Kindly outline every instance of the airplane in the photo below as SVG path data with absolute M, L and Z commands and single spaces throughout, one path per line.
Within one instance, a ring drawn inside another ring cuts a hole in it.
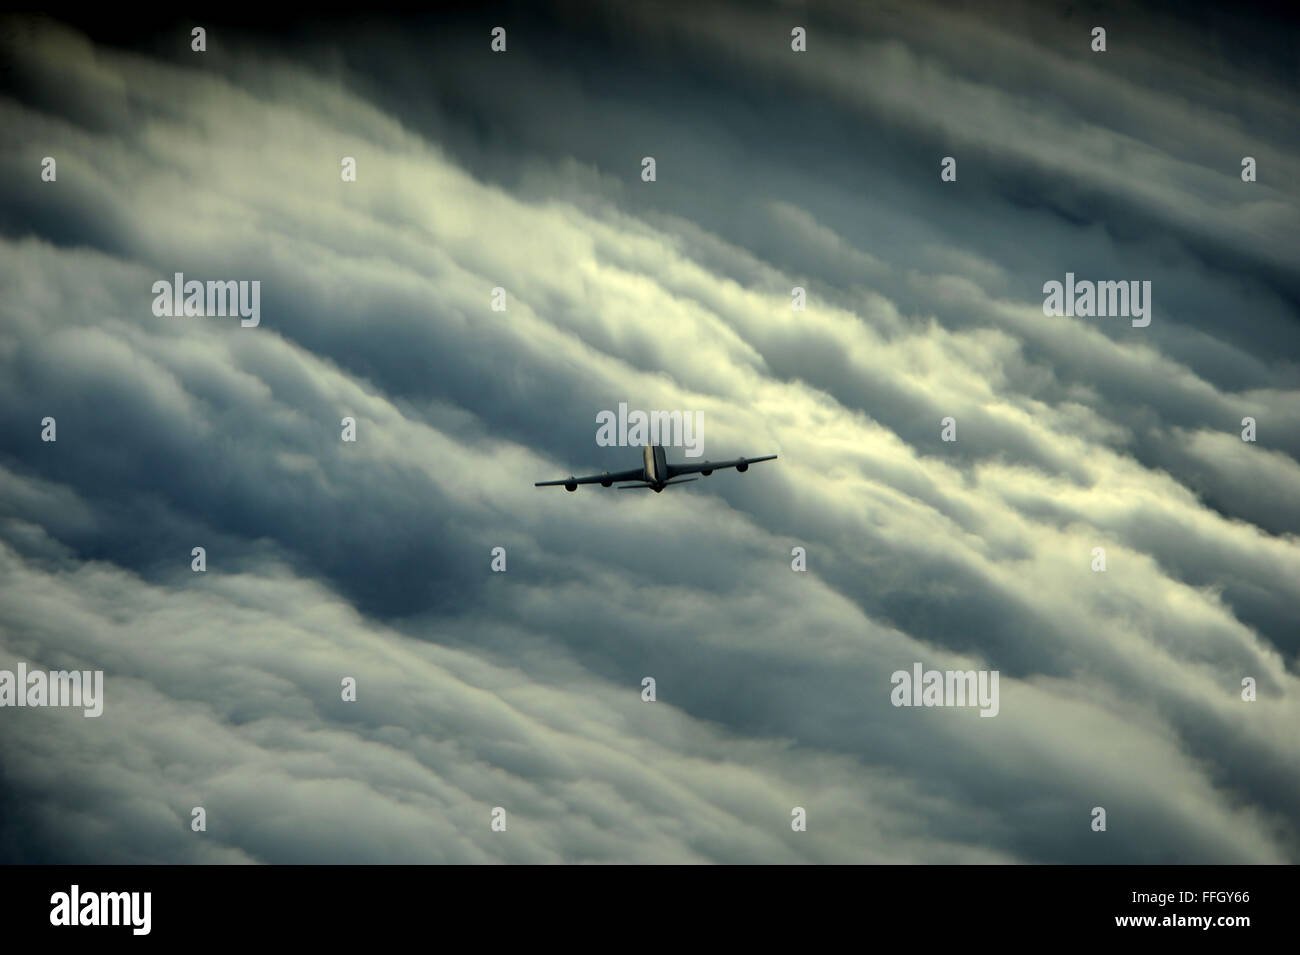
M 578 484 L 593 484 L 598 483 L 607 488 L 616 482 L 633 481 L 641 483 L 621 484 L 618 489 L 650 489 L 660 494 L 666 486 L 698 480 L 698 478 L 679 478 L 680 475 L 697 473 L 706 477 L 712 474 L 714 470 L 734 467 L 740 473 L 747 471 L 750 464 L 775 459 L 777 454 L 754 458 L 740 458 L 726 462 L 673 465 L 667 462 L 664 447 L 657 445 L 646 445 L 643 451 L 643 466 L 637 469 L 580 477 L 571 476 L 565 479 L 535 483 L 535 487 L 563 485 L 568 492 L 576 492 Z

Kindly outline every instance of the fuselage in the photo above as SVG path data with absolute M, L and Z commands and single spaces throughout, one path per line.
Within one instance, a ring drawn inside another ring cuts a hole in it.
M 657 493 L 661 492 L 670 477 L 664 447 L 657 445 L 646 445 L 643 450 L 644 481 Z

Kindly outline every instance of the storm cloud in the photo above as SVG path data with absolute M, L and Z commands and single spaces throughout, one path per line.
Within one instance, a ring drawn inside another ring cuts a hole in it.
M 1107 17 L 1109 52 L 1089 50 L 1090 21 L 1009 3 L 989 17 L 944 5 L 702 5 L 688 16 L 636 2 L 270 28 L 213 23 L 202 55 L 181 22 L 136 31 L 15 17 L 3 22 L 0 183 L 0 664 L 104 670 L 105 715 L 36 708 L 0 710 L 0 854 L 6 862 L 1300 862 L 1300 636 L 1295 609 L 1300 566 L 1300 217 L 1295 60 L 1229 30 L 1208 44 L 1185 12 Z M 533 481 L 635 466 L 639 450 L 596 445 L 596 413 L 619 405 L 699 411 L 709 459 L 779 453 L 778 461 L 655 494 L 533 488 Z M 1000 671 L 1000 713 L 892 706 L 890 674 L 917 661 L 929 668 Z M 1065 276 L 1153 282 L 1153 322 L 1044 316 L 1041 285 Z M 196 279 L 261 281 L 261 322 L 154 315 L 152 285 L 179 272 Z M 493 55 L 488 30 L 508 15 L 509 52 Z M 808 27 L 808 52 L 790 51 L 792 26 Z M 1241 181 L 1241 157 L 1258 159 L 1258 182 Z M 957 181 L 940 181 L 941 157 L 957 158 Z M 808 832 L 791 831 L 791 808 L 807 809 Z M 190 831 L 192 807 L 207 809 L 207 832 Z M 508 832 L 488 828 L 495 806 L 508 810 Z M 191 572 L 192 547 L 207 549 L 207 572 Z M 806 549 L 808 573 L 791 572 L 792 548 Z M 642 156 L 656 157 L 657 181 L 641 181 Z M 342 157 L 356 157 L 357 181 L 340 180 Z M 491 572 L 492 548 L 506 548 L 507 572 Z M 792 287 L 807 288 L 807 311 L 791 310 Z M 356 419 L 357 442 L 340 441 L 342 418 Z

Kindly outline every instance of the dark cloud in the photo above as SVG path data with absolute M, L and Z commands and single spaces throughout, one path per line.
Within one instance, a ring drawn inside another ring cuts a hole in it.
M 197 62 L 174 25 L 124 34 L 8 20 L 0 265 L 0 658 L 105 669 L 110 693 L 105 718 L 24 710 L 0 745 L 0 846 L 9 861 L 975 861 L 1196 862 L 1296 861 L 1295 634 L 1298 464 L 1294 124 L 1257 122 L 1294 113 L 1277 62 L 1246 72 L 1177 29 L 1176 14 L 1117 20 L 1106 61 L 1060 49 L 1079 23 L 1010 4 L 1000 20 L 927 5 L 888 15 L 850 6 L 809 16 L 810 53 L 789 53 L 787 7 L 707 7 L 685 20 L 636 3 L 617 10 L 514 8 L 508 57 L 487 53 L 488 15 L 468 10 L 432 25 L 213 26 L 209 58 Z M 639 451 L 595 446 L 595 413 L 621 403 L 701 411 L 707 457 L 780 452 L 780 461 L 661 494 L 533 489 L 534 479 L 632 466 Z M 1153 324 L 1043 317 L 1041 283 L 1065 274 L 1153 281 Z M 891 707 L 890 674 L 921 660 L 927 667 L 1000 670 L 1000 715 Z M 153 317 L 151 282 L 174 274 L 262 281 L 262 324 Z M 1247 148 L 1261 156 L 1261 182 L 1241 184 L 1236 163 Z M 1103 837 L 1087 827 L 1091 806 L 1107 806 L 1114 830 Z M 959 183 L 938 183 L 938 156 L 959 155 Z M 506 839 L 486 827 L 496 804 L 516 819 Z M 210 833 L 189 833 L 189 809 L 208 805 Z M 359 182 L 338 183 L 340 156 L 358 156 Z M 806 835 L 789 832 L 795 804 L 817 817 Z M 33 176 L 46 154 L 59 155 L 58 183 Z M 639 182 L 640 156 L 659 158 L 659 182 Z M 338 700 L 341 676 L 358 676 L 358 703 Z M 1238 439 L 1244 414 L 1259 418 L 1258 445 Z M 194 545 L 208 548 L 208 574 L 188 570 Z M 507 574 L 488 571 L 492 547 L 508 548 Z M 793 284 L 809 288 L 808 312 L 790 311 Z M 343 415 L 357 418 L 358 443 L 338 440 Z M 790 572 L 793 546 L 807 548 L 809 574 Z M 643 676 L 658 680 L 660 703 L 640 702 Z M 1240 702 L 1241 677 L 1259 681 L 1260 701 Z M 39 440 L 44 415 L 58 418 L 58 443 Z M 508 289 L 506 313 L 486 307 L 496 285 Z M 958 442 L 939 439 L 946 415 L 958 419 Z M 1096 546 L 1108 550 L 1107 574 L 1090 570 Z

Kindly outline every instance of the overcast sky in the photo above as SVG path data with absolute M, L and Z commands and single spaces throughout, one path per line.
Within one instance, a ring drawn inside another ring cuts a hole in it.
M 207 52 L 191 51 L 190 22 L 0 20 L 0 579 L 0 666 L 104 670 L 105 710 L 0 708 L 0 860 L 7 862 L 948 862 L 1223 863 L 1300 861 L 1300 135 L 1296 30 L 1240 7 L 1221 14 L 1172 3 L 1149 15 L 1020 4 L 692 4 L 689 10 L 632 1 L 349 21 L 207 22 Z M 619 405 L 700 413 L 706 458 L 780 454 L 779 460 L 656 493 L 533 487 L 533 481 L 637 466 L 640 450 L 596 445 L 596 413 Z M 1000 709 L 893 707 L 891 673 L 914 665 L 1000 672 Z M 152 285 L 180 271 L 188 279 L 261 281 L 260 320 L 156 317 Z M 1152 321 L 1043 315 L 1044 282 L 1077 279 L 1151 282 Z M 490 51 L 492 27 L 507 28 L 507 52 Z M 792 27 L 807 28 L 807 52 L 791 51 Z M 1091 51 L 1092 27 L 1107 28 L 1107 52 Z M 791 808 L 807 809 L 807 832 L 791 831 Z M 957 181 L 940 181 L 942 157 L 956 158 Z M 342 417 L 356 418 L 356 443 L 340 440 Z M 207 572 L 191 571 L 192 547 L 206 548 Z M 507 572 L 491 572 L 492 548 L 506 548 Z

